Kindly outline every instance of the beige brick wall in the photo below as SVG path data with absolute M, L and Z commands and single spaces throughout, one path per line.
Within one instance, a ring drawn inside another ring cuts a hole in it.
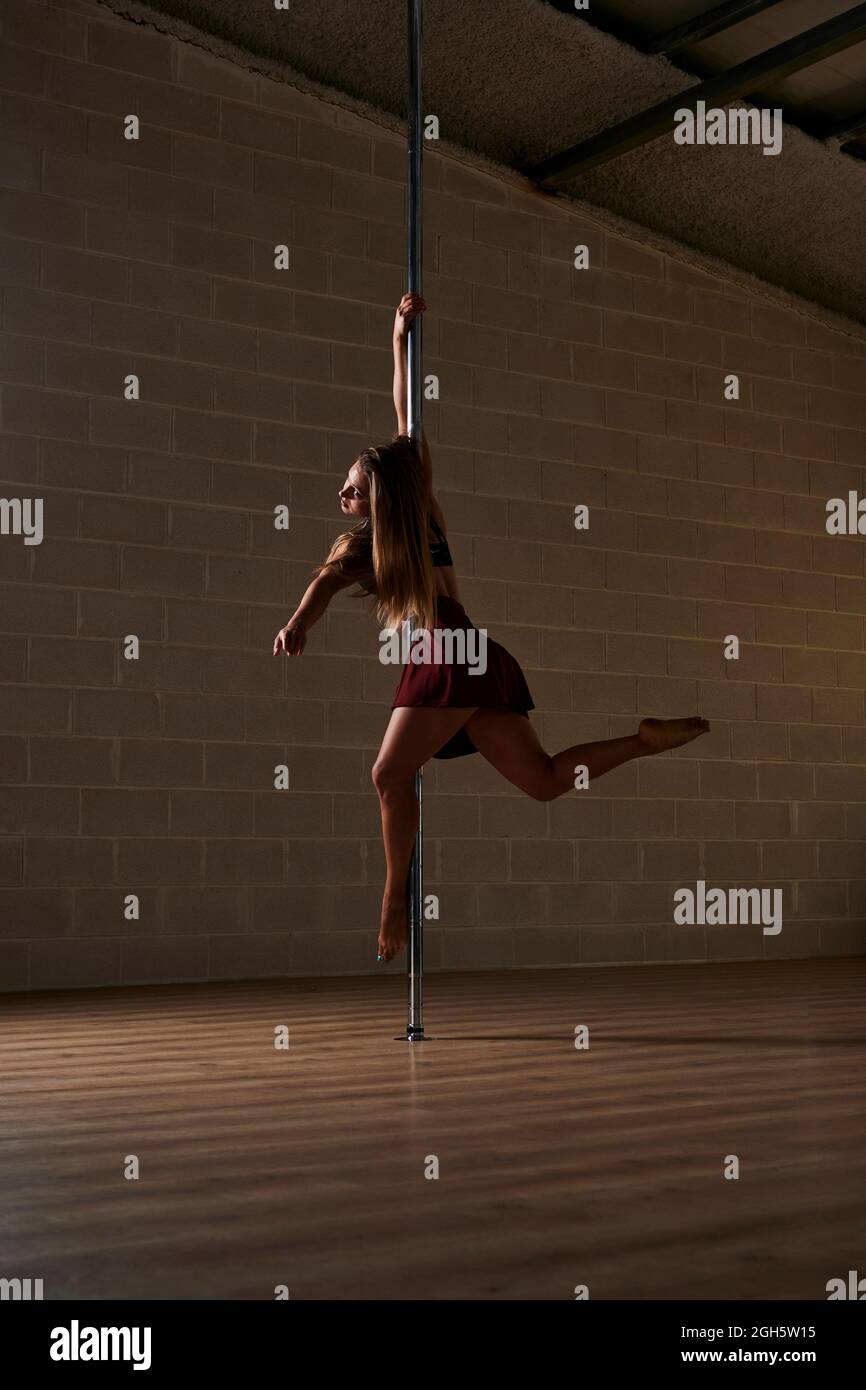
M 385 127 L 79 0 L 60 7 L 6 0 L 2 69 L 2 496 L 45 499 L 43 544 L 0 536 L 2 667 L 0 671 L 0 984 L 6 989 L 372 970 L 383 858 L 370 773 L 395 680 L 377 661 L 376 626 L 342 595 L 298 662 L 272 659 L 271 642 L 340 523 L 334 494 L 358 448 L 392 434 L 389 328 L 404 279 L 404 142 Z M 825 499 L 866 488 L 866 339 L 706 267 L 613 230 L 606 220 L 427 149 L 425 367 L 440 377 L 442 399 L 425 413 L 468 612 L 522 660 L 538 707 L 533 718 L 548 748 L 632 731 L 640 714 L 706 714 L 713 734 L 671 756 L 628 764 L 591 788 L 548 804 L 525 800 L 477 757 L 426 769 L 427 890 L 440 896 L 440 921 L 426 928 L 430 966 L 463 967 L 860 953 L 866 948 L 866 757 L 863 539 L 826 535 Z M 694 882 L 782 888 L 786 926 L 777 938 L 755 927 L 674 927 L 672 893 Z M 724 660 L 721 641 L 731 631 L 743 642 L 739 663 Z M 741 400 L 723 401 L 725 373 L 740 374 Z M 274 242 L 291 247 L 291 270 L 273 269 Z M 590 245 L 591 270 L 572 268 L 575 243 Z M 127 373 L 141 377 L 141 401 L 122 400 Z M 276 763 L 289 764 L 291 790 L 272 790 Z M 590 505 L 590 532 L 574 531 L 573 507 Z M 291 505 L 291 531 L 273 529 L 277 504 Z M 140 140 L 122 138 L 127 113 L 141 117 Z M 140 920 L 124 920 L 124 896 L 139 895 Z M 141 659 L 125 661 L 121 643 L 134 632 Z

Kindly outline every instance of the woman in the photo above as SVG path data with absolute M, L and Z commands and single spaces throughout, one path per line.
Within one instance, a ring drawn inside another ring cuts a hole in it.
M 343 514 L 360 519 L 358 525 L 337 539 L 293 615 L 274 640 L 274 654 L 301 655 L 309 628 L 322 616 L 335 592 L 355 583 L 377 598 L 377 614 L 384 627 L 397 630 L 412 615 L 415 629 L 462 634 L 466 651 L 432 649 L 423 665 L 408 661 L 396 689 L 391 716 L 371 775 L 379 797 L 387 867 L 376 958 L 390 961 L 407 941 L 407 880 L 418 821 L 415 773 L 430 758 L 450 758 L 479 752 L 506 778 L 534 799 L 550 800 L 573 788 L 576 766 L 586 765 L 591 780 L 631 759 L 668 750 L 707 732 L 710 724 L 700 717 L 672 720 L 643 719 L 634 735 L 572 746 L 551 757 L 544 751 L 527 715 L 534 704 L 520 665 L 504 648 L 476 631 L 460 601 L 454 565 L 446 536 L 445 519 L 432 493 L 432 467 L 427 443 L 422 437 L 420 453 L 406 431 L 406 343 L 411 322 L 428 307 L 420 295 L 406 294 L 397 309 L 393 333 L 394 371 L 393 390 L 398 432 L 390 444 L 363 450 L 351 467 L 339 495 Z

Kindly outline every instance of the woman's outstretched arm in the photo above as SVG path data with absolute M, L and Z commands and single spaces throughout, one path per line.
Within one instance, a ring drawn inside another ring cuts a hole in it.
M 356 582 L 330 568 L 318 575 L 308 587 L 300 603 L 289 621 L 276 635 L 273 650 L 274 656 L 283 651 L 290 655 L 300 655 L 306 643 L 307 632 L 323 615 L 333 597 L 339 590 Z

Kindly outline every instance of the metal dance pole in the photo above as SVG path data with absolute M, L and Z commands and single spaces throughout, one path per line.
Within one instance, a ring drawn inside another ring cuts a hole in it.
M 422 90 L 423 0 L 407 0 L 409 65 L 408 118 L 408 292 L 422 294 L 423 236 L 422 217 L 422 164 L 423 130 Z M 419 809 L 419 822 L 407 887 L 409 900 L 408 985 L 408 1017 L 406 1041 L 424 1041 L 423 1012 L 423 775 L 419 767 L 415 783 Z M 408 368 L 408 432 L 420 447 L 422 433 L 422 315 L 417 315 L 410 328 L 407 348 Z

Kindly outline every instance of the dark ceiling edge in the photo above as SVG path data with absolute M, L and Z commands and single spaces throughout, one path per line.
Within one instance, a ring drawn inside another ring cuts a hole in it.
M 440 138 L 436 152 L 475 171 L 511 186 L 520 194 L 541 200 L 548 208 L 593 221 L 604 230 L 664 254 L 694 270 L 717 276 L 744 292 L 790 310 L 866 345 L 866 326 L 816 302 L 805 299 L 732 264 L 622 217 L 604 207 L 560 193 L 552 195 L 516 170 L 464 147 Z M 163 13 L 137 0 L 97 0 L 97 4 L 116 17 L 161 32 L 259 75 L 275 80 L 374 124 L 390 134 L 406 139 L 405 121 L 380 108 L 321 83 L 285 63 L 254 54 L 235 43 Z

